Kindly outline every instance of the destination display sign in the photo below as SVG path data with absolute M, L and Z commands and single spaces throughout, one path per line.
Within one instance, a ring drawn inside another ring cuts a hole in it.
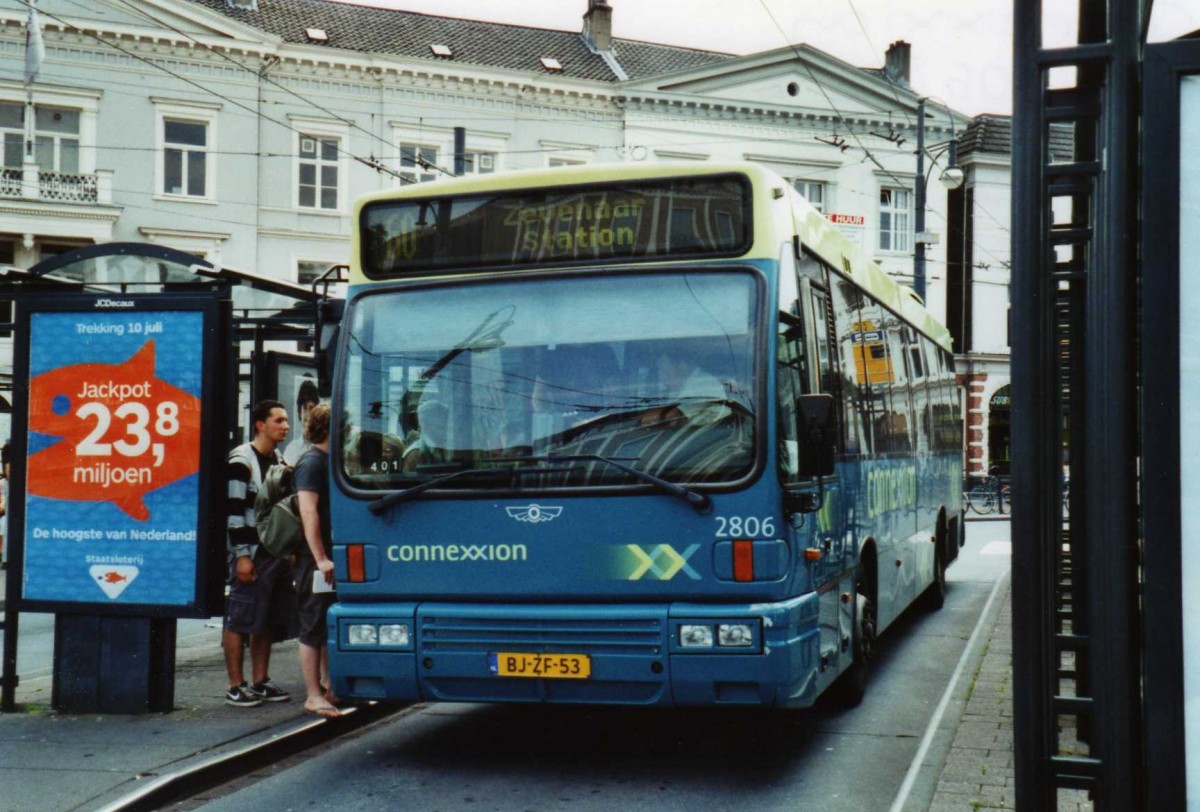
M 451 269 L 613 261 L 658 260 L 699 256 L 735 256 L 746 252 L 752 241 L 749 181 L 741 175 L 723 175 L 613 184 L 597 184 L 517 190 L 475 195 L 379 201 L 362 208 L 361 266 L 368 277 L 386 278 Z
M 95 312 L 36 312 L 30 315 L 28 429 L 27 428 L 24 598 L 31 601 L 187 606 L 196 600 L 197 543 L 199 530 L 204 313 L 195 310 L 167 311 L 133 309 L 134 301 L 100 299 Z M 128 301 L 131 309 L 119 308 L 120 301 Z

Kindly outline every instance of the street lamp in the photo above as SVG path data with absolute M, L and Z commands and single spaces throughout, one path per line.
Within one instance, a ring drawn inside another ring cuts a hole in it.
M 917 113 L 917 143 L 916 148 L 917 164 L 916 168 L 914 278 L 913 288 L 918 297 L 924 302 L 926 289 L 926 244 L 934 242 L 933 236 L 925 231 L 926 188 L 929 179 L 925 174 L 924 160 L 926 154 L 924 141 L 926 97 L 918 100 Z M 957 143 L 952 112 L 948 110 L 952 133 L 948 148 L 948 164 L 938 178 L 947 189 L 952 190 L 959 188 L 965 180 L 965 173 L 957 164 Z M 931 161 L 936 162 L 935 156 L 930 155 Z

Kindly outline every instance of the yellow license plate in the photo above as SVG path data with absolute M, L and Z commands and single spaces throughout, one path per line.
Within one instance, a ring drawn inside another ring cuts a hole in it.
M 559 679 L 586 679 L 590 677 L 590 657 L 586 655 L 572 654 L 547 654 L 504 652 L 489 653 L 489 670 L 492 675 L 504 677 L 546 678 Z

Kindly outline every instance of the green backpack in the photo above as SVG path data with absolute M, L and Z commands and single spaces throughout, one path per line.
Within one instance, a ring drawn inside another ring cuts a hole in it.
M 270 466 L 256 496 L 254 508 L 256 528 L 261 546 L 274 557 L 281 558 L 299 553 L 306 543 L 302 523 L 300 518 L 294 480 L 294 467 L 281 463 Z

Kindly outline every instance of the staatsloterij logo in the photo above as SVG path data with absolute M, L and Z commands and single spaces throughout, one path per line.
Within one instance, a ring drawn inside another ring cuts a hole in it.
M 508 516 L 521 522 L 536 524 L 552 521 L 560 515 L 564 509 L 560 506 L 541 506 L 537 504 L 532 504 L 525 506 L 518 506 L 505 508 Z
M 93 565 L 89 570 L 91 577 L 110 599 L 115 599 L 129 586 L 139 573 L 139 568 L 135 566 L 117 565 Z

